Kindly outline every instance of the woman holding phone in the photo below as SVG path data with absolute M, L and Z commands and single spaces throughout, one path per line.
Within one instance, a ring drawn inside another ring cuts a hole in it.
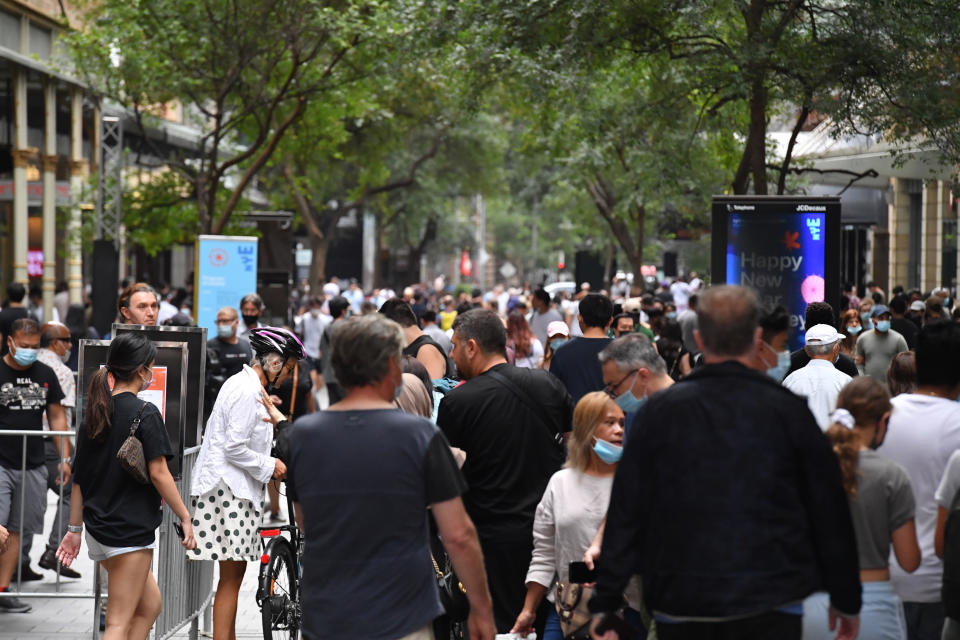
M 535 515 L 533 541 L 534 547 L 526 579 L 527 592 L 523 608 L 510 631 L 525 636 L 533 631 L 538 609 L 544 597 L 551 601 L 551 609 L 547 617 L 543 640 L 563 640 L 560 619 L 554 605 L 555 593 L 549 591 L 554 582 L 569 584 L 569 566 L 571 562 L 580 561 L 606 515 L 615 471 L 622 454 L 624 413 L 605 392 L 597 391 L 585 395 L 576 405 L 573 418 L 573 429 L 568 446 L 568 457 L 565 467 L 551 477 Z M 636 606 L 639 602 L 631 598 Z
M 112 340 L 107 353 L 107 364 L 92 377 L 88 393 L 84 420 L 78 431 L 72 494 L 70 525 L 56 553 L 57 558 L 68 567 L 79 553 L 84 524 L 89 555 L 108 572 L 108 599 L 104 640 L 146 639 L 161 609 L 161 595 L 151 568 L 156 530 L 162 519 L 162 498 L 180 519 L 183 535 L 182 545 L 189 550 L 196 546 L 189 515 L 167 466 L 167 460 L 174 454 L 158 408 L 137 398 L 137 393 L 151 385 L 156 346 L 139 333 L 122 333 Z M 133 435 L 140 441 L 149 470 L 150 484 L 141 484 L 121 467 L 116 454 L 131 432 L 131 427 L 139 417 L 139 424 Z

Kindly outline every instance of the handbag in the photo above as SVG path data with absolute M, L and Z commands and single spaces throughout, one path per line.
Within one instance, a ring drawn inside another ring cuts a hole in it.
M 435 571 L 441 603 L 451 621 L 456 622 L 462 622 L 467 620 L 470 608 L 465 589 L 454 572 L 449 566 L 446 572 L 442 571 L 432 553 L 431 557 Z
M 593 591 L 592 587 L 585 586 L 577 583 L 568 583 L 558 582 L 555 593 L 555 605 L 560 621 L 562 633 L 565 640 L 587 640 L 591 638 L 589 628 L 592 616 L 587 605 Z
M 134 435 L 140 424 L 143 411 L 147 403 L 143 402 L 132 423 L 129 435 L 122 444 L 117 453 L 117 458 L 122 468 L 141 484 L 150 484 L 150 478 L 141 441 Z

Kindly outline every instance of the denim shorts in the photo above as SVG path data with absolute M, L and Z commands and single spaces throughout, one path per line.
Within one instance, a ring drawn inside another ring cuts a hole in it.
M 903 604 L 889 581 L 863 583 L 862 607 L 860 613 L 860 631 L 858 637 L 873 640 L 903 640 L 907 638 Z M 828 616 L 829 598 L 826 593 L 820 592 L 809 597 L 804 601 L 803 632 L 803 640 L 833 640 L 836 636 L 836 631 L 831 632 L 828 627 Z
M 156 549 L 156 540 L 149 545 L 143 546 L 115 547 L 103 544 L 98 541 L 87 531 L 85 537 L 87 544 L 89 557 L 95 561 L 102 561 L 115 556 L 146 549 Z

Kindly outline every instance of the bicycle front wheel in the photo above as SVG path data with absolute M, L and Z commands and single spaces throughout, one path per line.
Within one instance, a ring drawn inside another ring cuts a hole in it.
M 263 596 L 261 607 L 262 612 L 263 636 L 265 640 L 296 640 L 299 634 L 300 622 L 300 609 L 299 594 L 297 590 L 297 566 L 293 551 L 288 541 L 283 538 L 276 538 L 267 545 L 266 550 L 269 560 L 266 564 L 261 564 L 260 579 L 260 592 Z

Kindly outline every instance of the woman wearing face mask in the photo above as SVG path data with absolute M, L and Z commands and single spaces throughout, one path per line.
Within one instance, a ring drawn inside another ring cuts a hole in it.
M 914 572 L 919 566 L 921 557 L 914 520 L 915 502 L 909 476 L 901 466 L 881 456 L 875 451 L 883 442 L 892 408 L 888 392 L 882 384 L 866 375 L 852 380 L 839 394 L 836 411 L 831 417 L 834 423 L 826 433 L 839 459 L 845 488 L 847 492 L 857 544 L 863 593 L 859 637 L 881 640 L 902 640 L 906 638 L 903 606 L 890 581 L 889 562 L 891 544 L 898 564 L 907 572 Z M 804 601 L 803 636 L 805 640 L 833 639 L 837 632 L 828 630 L 828 598 L 826 593 L 818 593 Z
M 548 324 L 547 331 L 547 345 L 540 368 L 544 369 L 549 371 L 551 362 L 556 350 L 563 346 L 569 339 L 569 329 L 565 322 L 561 321 L 553 321 Z
M 72 490 L 70 525 L 55 555 L 68 568 L 79 553 L 83 526 L 87 527 L 86 540 L 90 557 L 99 561 L 109 575 L 105 639 L 146 638 L 161 609 L 161 594 L 151 570 L 156 529 L 162 520 L 161 498 L 180 519 L 184 534 L 182 545 L 188 550 L 197 547 L 189 515 L 167 466 L 173 451 L 158 409 L 135 395 L 151 384 L 156 346 L 138 333 L 122 333 L 113 339 L 107 353 L 107 364 L 94 374 L 90 384 L 84 422 L 79 429 Z M 142 444 L 149 471 L 150 484 L 141 484 L 119 465 L 117 453 L 137 419 L 140 423 L 134 434 Z
M 534 525 L 534 547 L 526 579 L 527 592 L 523 608 L 510 631 L 525 636 L 532 632 L 537 610 L 545 596 L 553 604 L 556 591 L 549 589 L 555 581 L 568 586 L 569 562 L 580 561 L 606 514 L 614 474 L 622 454 L 624 413 L 608 395 L 602 391 L 588 393 L 577 403 L 573 418 L 573 429 L 568 446 L 568 457 L 565 467 L 553 475 L 537 508 Z M 562 640 L 560 619 L 555 606 L 551 606 L 542 638 L 546 640 Z M 628 590 L 628 596 L 634 607 L 640 606 L 636 592 Z
M 861 320 L 858 311 L 853 309 L 848 309 L 841 314 L 840 323 L 840 332 L 845 336 L 841 342 L 840 353 L 851 358 L 855 358 L 855 348 L 856 342 L 862 330 Z
M 224 382 L 209 418 L 192 479 L 192 499 L 193 523 L 203 543 L 187 556 L 192 559 L 219 561 L 219 577 L 213 613 L 214 636 L 217 640 L 235 638 L 235 622 L 239 590 L 248 563 L 261 557 L 256 528 L 260 525 L 265 483 L 272 478 L 281 479 L 286 475 L 286 463 L 270 455 L 275 432 L 267 411 L 260 401 L 265 390 L 270 393 L 289 377 L 296 364 L 304 355 L 300 340 L 285 328 L 259 327 L 248 333 L 254 357 L 250 364 Z

